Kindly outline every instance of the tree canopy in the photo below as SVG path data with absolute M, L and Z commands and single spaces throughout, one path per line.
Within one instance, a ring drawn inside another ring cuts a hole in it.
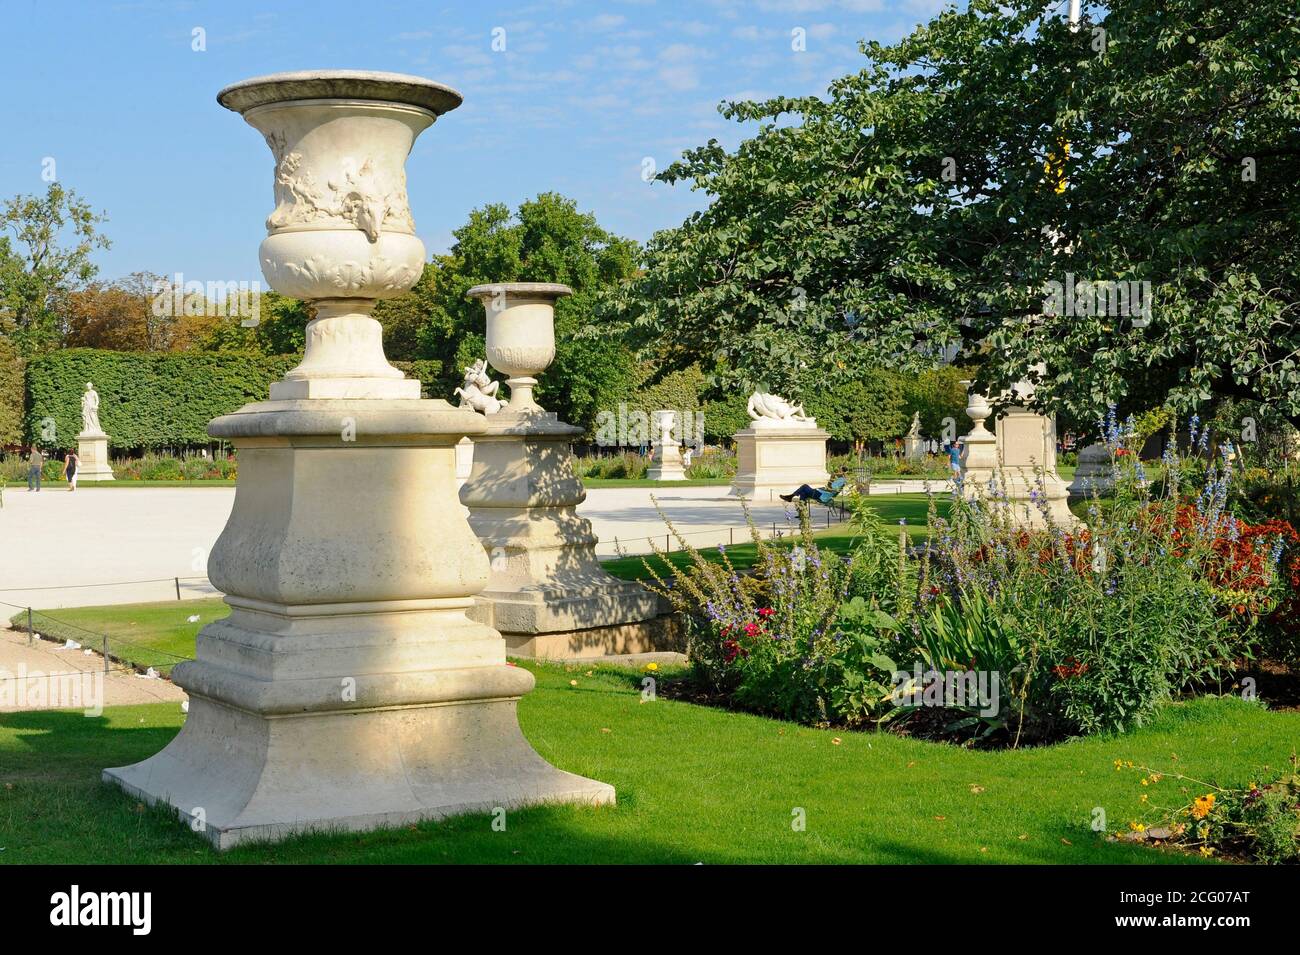
M 919 369 L 953 353 L 976 372 L 976 386 L 996 395 L 1027 375 L 1038 382 L 1037 401 L 1087 422 L 1111 401 L 1139 409 L 1166 401 L 1186 408 L 1220 394 L 1261 400 L 1300 424 L 1300 333 L 1294 324 L 1300 285 L 1300 13 L 1292 0 L 1210 5 L 1200 0 L 1122 0 L 1084 4 L 1084 20 L 1072 31 L 1059 10 L 1033 0 L 973 0 L 965 10 L 946 9 L 896 44 L 865 43 L 863 69 L 832 84 L 827 96 L 723 104 L 724 116 L 761 125 L 732 153 L 711 140 L 659 174 L 666 183 L 686 182 L 710 196 L 710 206 L 650 241 L 643 276 L 609 304 L 605 326 L 683 367 L 706 355 L 723 381 L 792 390 L 812 372 L 828 380 L 852 379 L 863 364 Z M 1149 313 L 1129 315 L 1077 283 L 1150 282 Z M 1066 308 L 1045 308 L 1053 284 L 1067 289 Z
M 56 347 L 62 342 L 68 295 L 93 279 L 98 269 L 91 259 L 92 251 L 109 247 L 109 240 L 97 229 L 106 217 L 97 213 L 74 192 L 53 181 L 44 195 L 20 195 L 5 201 L 0 210 L 0 333 L 7 334 L 22 353 L 30 354 Z

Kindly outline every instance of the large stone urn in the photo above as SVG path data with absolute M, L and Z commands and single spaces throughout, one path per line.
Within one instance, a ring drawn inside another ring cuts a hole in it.
M 589 521 L 575 511 L 586 491 L 572 468 L 571 442 L 584 433 L 541 407 L 532 392 L 538 377 L 555 357 L 554 302 L 572 291 L 562 284 L 519 282 L 477 286 L 467 293 L 485 306 L 487 361 L 508 377 L 509 401 L 495 414 L 482 416 L 484 430 L 474 436 L 474 459 L 470 477 L 461 490 L 460 500 L 469 510 L 469 522 L 490 558 L 491 578 L 480 596 L 480 617 L 502 632 L 512 653 L 543 657 L 584 657 L 658 649 L 660 600 L 639 584 L 615 579 L 602 568 L 594 552 L 598 540 Z
M 404 292 L 418 279 L 425 257 L 407 206 L 404 163 L 414 137 L 462 100 L 456 91 L 418 77 L 346 71 L 282 74 L 246 81 L 224 89 L 217 99 L 264 133 L 275 157 L 275 205 L 260 255 L 271 288 L 313 303 L 304 361 L 271 388 L 271 398 L 212 421 L 208 432 L 238 447 L 240 470 L 234 508 L 209 560 L 209 577 L 225 594 L 232 614 L 200 631 L 195 660 L 176 665 L 172 678 L 190 693 L 189 717 L 179 735 L 160 753 L 136 765 L 105 770 L 105 778 L 147 801 L 169 804 L 220 847 L 307 830 L 357 830 L 549 801 L 612 802 L 611 786 L 557 770 L 535 752 L 519 730 L 515 702 L 535 684 L 531 673 L 506 664 L 502 635 L 468 613 L 489 577 L 489 562 L 456 499 L 456 444 L 485 430 L 482 417 L 439 400 L 419 400 L 419 384 L 387 365 L 379 325 L 369 315 L 375 300 Z

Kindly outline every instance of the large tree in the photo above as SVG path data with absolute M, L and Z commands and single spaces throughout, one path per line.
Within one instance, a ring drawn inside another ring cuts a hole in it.
M 711 197 L 709 207 L 649 243 L 645 274 L 611 307 L 607 329 L 631 333 L 682 367 L 708 354 L 725 382 L 792 389 L 813 370 L 832 382 L 873 361 L 916 370 L 955 350 L 977 371 L 977 385 L 997 394 L 1042 362 L 1038 400 L 1088 421 L 1111 400 L 1140 409 L 1166 400 L 1187 408 L 1216 394 L 1260 399 L 1300 424 L 1300 333 L 1295 324 L 1300 277 L 1300 16 L 1293 0 L 1120 0 L 1087 4 L 1077 30 L 1041 0 L 973 0 L 965 10 L 947 9 L 895 45 L 864 44 L 865 67 L 833 83 L 827 95 L 724 105 L 725 116 L 761 124 L 757 134 L 729 153 L 713 140 L 661 173 L 666 182 L 688 181 Z M 1083 281 L 1102 282 L 1150 282 L 1150 315 L 1094 314 L 1092 300 L 1067 294 L 1064 308 L 1044 308 L 1050 291 Z
M 6 201 L 0 209 L 0 333 L 7 334 L 22 353 L 29 354 L 56 347 L 61 343 L 68 295 L 92 280 L 98 269 L 91 260 L 92 251 L 109 247 L 109 240 L 97 230 L 105 219 L 74 193 L 56 182 L 49 185 L 45 195 L 20 195 Z

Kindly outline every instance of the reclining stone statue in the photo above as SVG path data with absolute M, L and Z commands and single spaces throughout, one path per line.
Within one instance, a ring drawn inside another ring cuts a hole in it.
M 790 421 L 805 422 L 810 421 L 801 404 L 794 404 L 781 397 L 772 394 L 755 391 L 750 398 L 746 410 L 752 420 L 773 419 L 779 421 Z

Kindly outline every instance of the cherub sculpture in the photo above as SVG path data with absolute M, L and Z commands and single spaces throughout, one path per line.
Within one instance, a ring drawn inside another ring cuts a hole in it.
M 460 399 L 459 407 L 471 409 L 482 414 L 494 414 L 500 411 L 504 403 L 496 397 L 499 387 L 499 382 L 492 380 L 487 371 L 487 363 L 485 359 L 480 359 L 471 366 L 464 369 L 464 380 L 462 386 L 453 391 Z

